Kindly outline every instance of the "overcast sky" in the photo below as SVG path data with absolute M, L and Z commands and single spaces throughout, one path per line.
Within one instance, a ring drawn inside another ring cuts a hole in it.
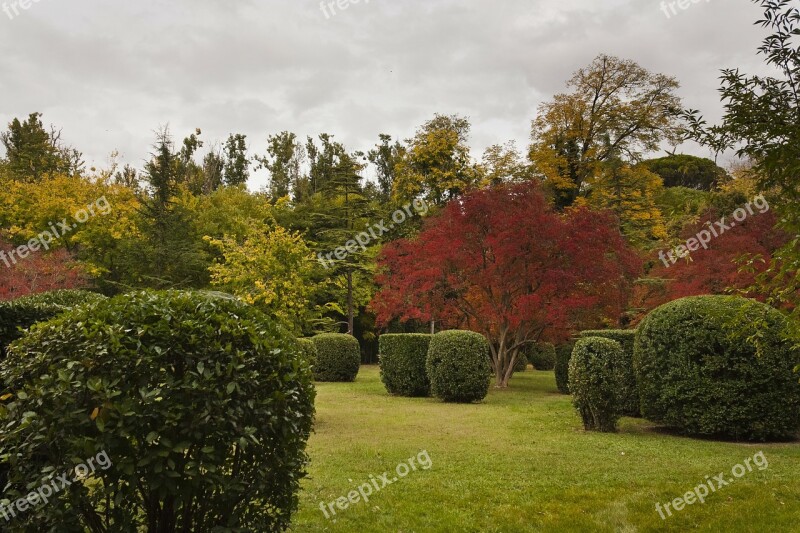
M 289 129 L 303 137 L 328 131 L 351 150 L 371 148 L 381 132 L 405 139 L 435 113 L 460 114 L 471 118 L 473 155 L 478 158 L 485 147 L 512 139 L 524 150 L 538 105 L 562 90 L 570 75 L 601 52 L 636 61 L 649 70 L 676 76 L 682 85 L 680 92 L 686 106 L 701 109 L 710 119 L 720 116 L 718 70 L 736 66 L 747 72 L 763 72 L 762 61 L 754 54 L 765 32 L 752 24 L 762 13 L 750 0 L 703 0 L 667 17 L 659 0 L 368 0 L 341 2 L 349 7 L 322 10 L 319 0 L 37 0 L 14 16 L 13 5 L 21 0 L 1 0 L 12 15 L 0 11 L 0 123 L 41 110 L 45 122 L 62 128 L 65 141 L 82 151 L 89 165 L 107 166 L 109 153 L 117 149 L 123 161 L 140 168 L 159 126 L 168 124 L 178 141 L 199 126 L 208 145 L 234 132 L 247 134 L 251 152 L 263 153 L 267 134 Z M 682 151 L 707 157 L 708 151 L 688 145 Z M 255 189 L 264 184 L 264 176 L 255 176 L 250 185 Z

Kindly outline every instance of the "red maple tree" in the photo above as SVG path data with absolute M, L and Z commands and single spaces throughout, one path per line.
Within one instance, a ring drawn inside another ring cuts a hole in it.
M 492 364 L 497 386 L 506 388 L 520 349 L 527 343 L 566 334 L 573 328 L 601 322 L 616 323 L 626 306 L 631 285 L 640 268 L 640 260 L 620 235 L 616 219 L 610 214 L 575 208 L 562 215 L 553 211 L 536 183 L 525 183 L 480 190 L 451 202 L 438 214 L 427 220 L 424 229 L 415 239 L 395 241 L 386 246 L 379 261 L 381 272 L 376 278 L 380 287 L 371 304 L 380 325 L 384 326 L 393 320 L 435 320 L 446 327 L 460 327 L 483 333 L 490 340 Z
M 88 278 L 82 266 L 73 259 L 69 252 L 64 249 L 59 249 L 46 253 L 40 252 L 32 253 L 24 259 L 10 260 L 7 253 L 5 260 L 0 261 L 0 300 L 11 300 L 25 295 L 62 289 L 86 288 L 88 284 Z M 0 239 L 0 250 L 9 251 L 14 247 Z

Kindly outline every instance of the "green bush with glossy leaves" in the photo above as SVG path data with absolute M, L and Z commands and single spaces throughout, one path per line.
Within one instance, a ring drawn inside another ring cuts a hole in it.
M 200 292 L 143 292 L 120 296 L 89 307 L 81 307 L 32 328 L 25 337 L 12 344 L 0 372 L 7 385 L 0 417 L 4 430 L 0 451 L 11 467 L 10 488 L 2 496 L 13 501 L 45 483 L 50 476 L 72 470 L 86 459 L 104 452 L 113 465 L 53 496 L 50 501 L 13 518 L 13 530 L 74 532 L 95 531 L 276 531 L 286 529 L 298 504 L 297 495 L 308 459 L 304 450 L 312 427 L 315 394 L 310 370 L 295 339 L 274 320 L 235 298 Z
M 574 347 L 573 343 L 559 345 L 556 349 L 556 358 L 554 370 L 557 388 L 563 394 L 570 394 L 569 383 L 569 365 Z
M 491 373 L 489 344 L 484 336 L 475 332 L 454 330 L 437 333 L 431 340 L 426 365 L 432 394 L 446 402 L 461 403 L 471 403 L 483 400 L 488 393 Z
M 68 310 L 81 305 L 94 303 L 104 300 L 104 296 L 84 290 L 61 290 L 25 296 L 12 300 L 0 302 L 0 357 L 4 357 L 7 346 L 23 335 L 23 331 L 36 323 L 46 321 Z
M 634 362 L 641 399 L 642 414 L 647 419 L 673 427 L 688 435 L 754 441 L 795 439 L 800 429 L 800 384 L 794 369 L 800 362 L 800 356 L 786 339 L 787 318 L 777 310 L 753 300 L 730 296 L 698 296 L 673 301 L 654 310 L 641 322 L 636 336 Z
M 425 397 L 430 395 L 430 382 L 427 375 L 426 365 L 428 349 L 433 335 L 427 334 L 387 334 L 379 336 L 379 351 L 380 373 L 381 379 L 389 393 L 406 397 Z
M 622 348 L 618 342 L 606 338 L 588 337 L 576 341 L 569 367 L 569 388 L 573 397 L 573 403 L 581 417 L 586 431 L 615 432 L 620 413 L 618 404 L 613 361 L 621 356 Z
M 554 370 L 556 357 L 555 348 L 553 344 L 544 342 L 545 343 L 537 343 L 528 345 L 526 351 L 526 356 L 529 362 L 533 365 L 534 369 L 542 371 L 547 371 Z
M 355 337 L 346 334 L 328 333 L 315 336 L 312 339 L 316 346 L 317 354 L 317 363 L 314 367 L 314 378 L 320 382 L 352 382 L 356 379 L 361 363 L 361 355 L 359 342 Z

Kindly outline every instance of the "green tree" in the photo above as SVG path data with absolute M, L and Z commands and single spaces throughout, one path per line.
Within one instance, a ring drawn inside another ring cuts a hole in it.
M 78 173 L 82 170 L 83 164 L 81 153 L 62 144 L 61 133 L 53 128 L 48 132 L 44 127 L 41 120 L 42 113 L 32 113 L 23 123 L 17 118 L 13 119 L 6 132 L 0 133 L 0 139 L 6 151 L 6 157 L 4 162 L 5 170 L 13 180 L 27 182 L 38 182 L 44 178 L 59 174 L 73 174 Z
M 583 185 L 597 173 L 599 164 L 613 157 L 619 157 L 629 162 L 637 162 L 643 153 L 657 150 L 663 141 L 677 142 L 679 129 L 676 114 L 679 110 L 680 100 L 675 94 L 680 84 L 673 78 L 662 74 L 653 74 L 632 61 L 601 54 L 587 67 L 579 69 L 567 85 L 571 93 L 556 95 L 553 101 L 540 106 L 538 117 L 533 121 L 532 136 L 529 158 L 553 192 L 557 206 L 562 208 L 571 205 L 579 195 Z
M 242 134 L 231 134 L 225 144 L 224 149 L 224 183 L 228 186 L 235 186 L 246 185 L 249 178 L 249 174 L 250 160 L 247 154 L 248 150 L 246 140 L 246 136 Z
M 683 187 L 706 191 L 710 191 L 728 178 L 728 173 L 711 160 L 689 155 L 680 154 L 643 161 L 641 164 L 651 172 L 657 174 L 662 178 L 665 187 Z
M 405 147 L 398 141 L 392 142 L 392 136 L 385 134 L 380 134 L 379 138 L 380 142 L 376 145 L 374 149 L 368 152 L 368 159 L 376 168 L 378 183 L 378 194 L 382 202 L 387 202 L 390 200 L 397 172 L 397 165 L 398 161 L 405 157 L 406 151 Z
M 275 203 L 280 198 L 288 197 L 294 188 L 296 198 L 301 199 L 307 195 L 309 191 L 303 188 L 302 178 L 300 168 L 303 158 L 303 146 L 298 142 L 295 133 L 284 131 L 278 134 L 269 136 L 267 143 L 267 156 L 256 158 L 259 163 L 270 172 L 269 194 Z

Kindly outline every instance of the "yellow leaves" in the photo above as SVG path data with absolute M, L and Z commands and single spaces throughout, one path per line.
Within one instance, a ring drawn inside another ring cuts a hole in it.
M 13 397 L 13 394 L 7 393 L 1 396 L 0 397 L 0 401 L 5 401 Z
M 93 422 L 96 419 L 100 412 L 100 408 L 96 407 L 92 412 L 90 416 L 90 418 Z

